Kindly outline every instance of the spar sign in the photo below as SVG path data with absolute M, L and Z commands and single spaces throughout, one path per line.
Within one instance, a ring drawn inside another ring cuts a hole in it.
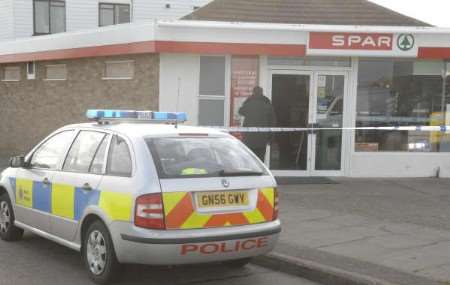
M 392 50 L 393 46 L 393 34 L 377 34 L 355 33 L 311 33 L 309 47 L 312 49 L 339 49 L 346 50 L 350 49 L 363 50 Z
M 417 49 L 414 36 L 410 34 L 378 33 L 363 33 L 341 32 L 310 32 L 308 48 L 308 54 L 313 55 L 336 55 L 361 56 L 368 55 L 372 56 L 376 55 L 383 56 L 403 56 L 408 57 L 417 55 Z

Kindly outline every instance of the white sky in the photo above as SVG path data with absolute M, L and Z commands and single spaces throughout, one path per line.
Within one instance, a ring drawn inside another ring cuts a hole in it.
M 440 27 L 450 27 L 450 0 L 369 0 L 371 1 L 401 13 L 409 16 Z

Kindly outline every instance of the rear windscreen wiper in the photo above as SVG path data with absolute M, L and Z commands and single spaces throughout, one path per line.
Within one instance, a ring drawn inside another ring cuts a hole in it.
M 217 173 L 221 176 L 260 176 L 264 174 L 263 172 L 253 171 L 228 171 L 222 170 Z

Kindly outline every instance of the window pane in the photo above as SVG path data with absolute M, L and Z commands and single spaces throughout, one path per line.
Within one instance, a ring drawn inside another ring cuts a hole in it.
M 27 73 L 29 74 L 33 74 L 35 73 L 34 69 L 35 71 L 35 62 L 28 62 L 27 65 Z
M 102 142 L 99 148 L 98 149 L 90 168 L 89 172 L 95 174 L 102 174 L 104 165 L 107 147 L 110 135 L 104 137 Z
M 105 133 L 85 131 L 80 132 L 70 150 L 65 162 L 63 170 L 67 171 L 88 173 L 91 163 L 96 152 L 105 135 Z
M 46 67 L 46 79 L 49 80 L 64 80 L 67 78 L 67 74 L 66 65 L 62 64 L 63 65 L 50 65 Z
M 127 23 L 131 22 L 130 21 L 130 6 L 128 5 L 117 5 L 116 8 L 116 24 Z
M 50 33 L 49 12 L 49 1 L 35 1 L 34 4 L 34 13 L 35 33 L 38 34 L 42 33 L 45 34 Z
M 105 4 L 100 4 L 100 22 L 99 20 L 100 26 L 114 25 L 114 7 L 113 5 Z
M 224 100 L 222 99 L 217 100 L 211 99 L 199 99 L 199 125 L 204 126 L 224 126 Z
M 65 152 L 69 145 L 72 141 L 73 131 L 67 131 L 57 134 L 48 140 L 42 145 L 38 149 L 33 155 L 31 162 L 31 167 L 38 168 L 51 169 L 53 170 L 57 168 L 59 164 L 64 158 Z
M 225 95 L 225 57 L 218 57 L 204 56 L 200 58 L 200 95 Z
M 20 71 L 20 67 L 15 66 L 13 67 L 5 67 L 4 70 L 4 76 L 3 80 L 8 81 L 19 81 L 21 76 Z
M 65 3 L 63 2 L 53 2 L 51 3 L 50 16 L 50 25 L 51 23 L 50 31 L 52 34 L 55 33 L 65 32 L 66 28 L 65 17 Z
M 107 173 L 108 175 L 123 176 L 131 176 L 132 172 L 132 162 L 130 152 L 127 144 L 125 140 L 115 135 L 112 140 L 108 160 Z
M 342 127 L 343 119 L 343 112 L 345 88 L 345 75 L 318 75 L 317 92 L 317 101 L 316 110 L 318 127 L 323 128 L 337 128 Z M 316 157 L 315 170 L 341 170 L 341 160 L 342 130 L 322 130 L 317 133 L 316 138 Z
M 250 152 L 245 148 L 241 142 L 235 139 L 227 138 L 214 138 L 210 137 L 202 138 L 197 138 L 187 137 L 185 138 L 156 138 L 147 140 L 147 144 L 151 151 L 155 159 L 160 177 L 169 178 L 185 178 L 190 175 L 197 175 L 211 177 L 219 177 L 221 172 L 239 172 L 244 171 L 265 174 L 265 171 L 260 162 L 254 158 Z
M 445 96 L 442 87 L 443 83 L 442 74 L 444 67 L 443 62 L 436 61 L 376 60 L 361 60 L 359 66 L 358 92 L 357 103 L 357 127 L 378 126 L 438 126 L 444 124 L 445 110 Z M 449 151 L 442 148 L 443 138 L 441 134 L 435 133 L 412 131 L 358 131 L 356 137 L 356 151 L 399 151 L 422 152 L 432 152 Z
M 129 79 L 134 77 L 134 61 L 125 61 L 121 62 L 106 62 L 105 75 L 106 78 Z

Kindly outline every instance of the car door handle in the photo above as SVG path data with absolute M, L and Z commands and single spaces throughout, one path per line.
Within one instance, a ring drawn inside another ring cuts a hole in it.
M 50 185 L 50 182 L 48 178 L 47 177 L 43 179 L 42 183 L 47 186 Z
M 92 191 L 93 190 L 89 183 L 85 183 L 82 188 L 83 191 Z

